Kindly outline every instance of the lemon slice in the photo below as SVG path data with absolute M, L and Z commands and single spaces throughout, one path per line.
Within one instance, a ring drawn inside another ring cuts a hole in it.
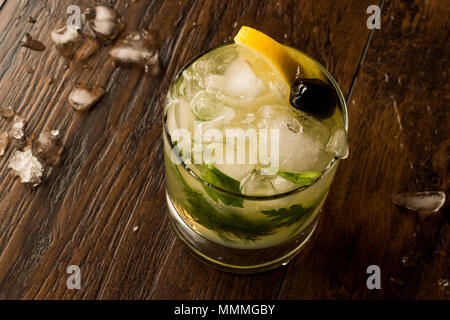
M 294 82 L 297 74 L 301 69 L 300 65 L 292 55 L 287 50 L 284 46 L 260 31 L 247 26 L 242 26 L 238 33 L 234 39 L 235 43 L 246 47 L 255 51 L 264 57 L 269 63 L 281 76 L 285 80 L 289 88 Z

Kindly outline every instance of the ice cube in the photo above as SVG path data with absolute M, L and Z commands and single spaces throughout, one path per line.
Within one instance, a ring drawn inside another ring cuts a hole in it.
M 299 186 L 290 181 L 280 176 L 273 174 L 268 175 L 263 169 L 254 169 L 245 177 L 240 179 L 241 181 L 241 192 L 246 195 L 255 196 L 268 196 L 272 195 L 279 194 L 293 190 Z
M 3 132 L 1 133 L 0 134 L 0 156 L 3 156 L 7 147 L 9 143 L 9 139 L 8 134 L 7 132 Z
M 65 57 L 69 58 L 73 58 L 78 49 L 82 46 L 85 39 L 84 35 L 76 29 L 68 26 L 63 26 L 65 27 L 51 31 L 51 38 L 60 54 Z
M 293 190 L 299 187 L 298 186 L 298 185 L 280 176 L 276 175 L 270 176 L 269 174 L 268 178 L 271 178 L 271 182 L 276 192 L 276 194 L 279 194 Z M 263 173 L 264 172 L 260 173 L 263 174 Z
M 130 33 L 126 38 L 119 40 L 109 52 L 109 54 L 116 62 L 126 64 L 138 64 L 146 67 L 146 70 L 151 67 L 151 73 L 154 75 L 158 74 L 160 70 L 159 53 L 158 55 L 157 41 L 154 36 L 144 31 L 140 33 L 136 32 Z
M 94 31 L 98 35 L 107 39 L 111 40 L 116 38 L 124 28 L 125 26 L 122 22 L 117 13 L 116 10 L 110 7 L 100 5 L 93 8 L 89 8 L 85 11 L 84 16 L 88 27 Z
M 26 124 L 25 119 L 18 115 L 15 115 L 10 125 L 8 132 L 8 136 L 12 139 L 16 140 L 16 142 L 23 142 L 25 139 L 25 128 Z
M 55 130 L 50 131 L 45 131 L 41 133 L 38 137 L 33 143 L 33 153 L 39 158 L 51 165 L 58 165 L 61 160 L 61 155 L 64 148 L 62 143 L 59 137 L 59 132 Z
M 252 98 L 261 95 L 265 90 L 265 86 L 261 79 L 258 78 L 251 67 L 249 63 L 241 59 L 236 59 L 230 65 L 224 74 L 222 83 L 217 83 L 216 86 L 219 85 L 224 93 L 228 96 L 245 99 L 248 98 Z
M 409 252 L 401 258 L 401 262 L 404 267 L 406 268 L 410 268 L 415 267 L 419 258 L 419 254 L 414 252 L 415 251 L 411 251 Z
M 0 115 L 6 119 L 10 119 L 14 117 L 15 113 L 15 111 L 12 106 L 2 106 L 0 109 Z
M 307 123 L 307 119 L 301 122 L 297 120 L 297 114 L 288 109 L 290 107 L 278 105 L 266 105 L 259 108 L 258 113 L 259 120 L 256 126 L 260 129 L 270 129 L 268 130 L 279 129 L 279 134 L 278 145 L 273 146 L 278 147 L 280 168 L 284 170 L 298 172 L 312 170 L 320 170 L 325 168 L 328 163 L 324 163 L 321 146 L 326 142 L 320 141 L 328 138 L 328 130 L 325 125 L 318 122 L 313 125 Z M 324 137 L 320 138 L 318 132 L 323 131 Z M 269 145 L 272 145 L 271 140 Z
M 31 183 L 34 187 L 40 184 L 44 169 L 42 165 L 36 157 L 32 153 L 31 148 L 23 152 L 17 150 L 9 162 L 8 167 L 12 170 L 14 175 L 20 177 L 21 183 Z
M 347 139 L 347 134 L 344 128 L 338 128 L 334 133 L 330 139 L 326 147 L 326 151 L 342 159 L 344 159 L 348 157 L 349 151 Z
M 422 213 L 434 213 L 438 211 L 444 204 L 446 200 L 446 196 L 444 192 L 440 191 L 426 191 L 424 192 L 420 192 L 404 193 L 393 196 L 392 200 L 394 204 L 403 207 Z
M 233 109 L 225 105 L 216 97 L 212 93 L 202 90 L 195 94 L 191 101 L 192 111 L 198 120 L 217 123 L 220 122 L 228 123 L 235 117 L 236 113 Z
M 272 183 L 272 177 L 260 174 L 258 170 L 253 170 L 253 172 L 246 177 L 241 181 L 241 192 L 246 195 L 251 196 L 265 196 L 272 195 L 276 193 L 276 191 Z
M 220 110 L 219 101 L 210 94 L 203 90 L 195 94 L 191 100 L 192 111 L 197 118 L 202 121 L 210 121 L 216 119 L 220 114 Z
M 69 100 L 74 110 L 79 111 L 85 111 L 89 110 L 93 106 L 101 99 L 105 92 L 104 89 L 98 86 L 88 87 L 84 85 L 78 84 L 72 91 L 69 96 Z

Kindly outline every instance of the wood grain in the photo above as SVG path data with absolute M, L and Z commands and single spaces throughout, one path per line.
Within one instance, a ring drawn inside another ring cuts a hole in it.
M 448 194 L 449 188 L 448 143 L 450 126 L 449 111 L 448 55 L 449 5 L 440 1 L 389 1 L 383 6 L 381 28 L 375 31 L 364 61 L 349 104 L 350 133 L 349 138 L 351 151 L 348 159 L 342 162 L 332 186 L 321 221 L 312 244 L 290 265 L 282 298 L 337 298 L 341 299 L 362 298 L 405 299 L 449 299 L 443 292 L 439 290 L 438 279 L 449 277 L 449 261 L 450 237 L 448 204 L 437 215 L 424 218 L 393 205 L 391 201 L 391 194 L 429 190 L 443 190 Z M 366 267 L 374 264 L 381 268 L 382 278 L 382 290 L 366 290 Z M 401 261 L 405 255 L 417 261 L 406 268 Z M 432 158 L 446 159 L 446 164 L 434 165 Z
M 348 92 L 358 70 L 359 62 L 369 35 L 366 10 L 371 1 L 241 1 L 189 0 L 177 1 L 125 0 L 109 1 L 124 18 L 128 30 L 147 30 L 160 36 L 160 55 L 164 72 L 158 77 L 152 77 L 138 67 L 114 67 L 104 48 L 85 62 L 73 62 L 59 56 L 49 38 L 50 31 L 63 23 L 67 5 L 76 4 L 85 9 L 96 1 L 6 0 L 0 7 L 0 103 L 14 106 L 27 121 L 29 134 L 39 134 L 44 128 L 59 129 L 66 145 L 65 160 L 61 166 L 49 169 L 43 184 L 34 191 L 18 182 L 7 170 L 7 160 L 15 150 L 11 146 L 0 160 L 0 299 L 222 299 L 329 298 L 446 298 L 435 283 L 439 277 L 448 277 L 448 258 L 433 251 L 448 252 L 449 239 L 448 216 L 441 214 L 429 219 L 420 219 L 393 206 L 390 201 L 390 193 L 435 188 L 448 191 L 448 43 L 448 8 L 439 1 L 415 2 L 412 7 L 399 0 L 385 5 L 381 30 L 375 32 L 365 60 L 358 75 L 349 107 L 351 156 L 341 164 L 313 242 L 288 267 L 256 275 L 239 276 L 220 272 L 205 266 L 190 256 L 170 227 L 166 210 L 161 131 L 164 98 L 171 81 L 181 67 L 200 52 L 231 39 L 241 25 L 253 26 L 287 44 L 301 49 L 318 59 L 336 78 L 344 93 Z M 87 114 L 74 113 L 66 98 L 76 81 L 103 86 L 107 92 L 98 105 Z M 365 268 L 370 264 L 379 264 L 383 273 L 383 289 L 377 292 L 367 291 Z M 66 268 L 71 264 L 80 265 L 82 273 L 82 290 L 68 290 Z M 18 46 L 26 32 L 45 44 L 46 51 L 37 52 Z M 401 257 L 412 248 L 420 252 L 416 268 L 405 270 L 400 263 Z M 391 276 L 405 281 L 404 287 L 395 287 L 388 281 Z M 393 108 L 394 99 L 404 128 L 400 131 Z M 0 130 L 6 129 L 7 122 L 0 118 Z M 29 15 L 37 20 L 34 24 L 27 22 Z

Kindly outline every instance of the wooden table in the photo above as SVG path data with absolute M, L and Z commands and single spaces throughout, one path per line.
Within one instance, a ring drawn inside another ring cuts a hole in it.
M 441 0 L 407 1 L 252 1 L 186 0 L 180 1 L 124 0 L 110 1 L 124 19 L 128 30 L 148 30 L 159 33 L 161 40 L 160 55 L 164 68 L 161 77 L 153 77 L 137 67 L 115 68 L 104 48 L 85 63 L 71 62 L 58 55 L 50 39 L 49 32 L 63 23 L 67 5 L 77 4 L 84 9 L 95 1 L 62 0 L 0 0 L 0 104 L 14 106 L 27 121 L 29 134 L 37 134 L 46 128 L 59 129 L 66 147 L 64 163 L 47 171 L 44 183 L 34 190 L 16 180 L 6 166 L 15 149 L 10 146 L 0 161 L 0 299 L 381 299 L 449 299 L 438 285 L 439 279 L 449 279 L 450 229 L 448 203 L 436 215 L 425 218 L 391 204 L 391 194 L 408 191 L 438 190 L 449 191 L 450 120 L 449 115 L 449 24 L 450 2 Z M 253 26 L 282 42 L 301 49 L 316 58 L 334 75 L 348 100 L 350 157 L 341 163 L 312 242 L 288 266 L 256 275 L 233 275 L 209 268 L 192 257 L 176 237 L 169 224 L 165 196 L 161 119 L 165 94 L 176 72 L 194 56 L 211 47 L 232 39 L 241 25 Z M 74 113 L 68 102 L 68 96 L 76 81 L 104 86 L 107 92 L 99 104 L 87 114 Z M 369 4 L 382 5 L 381 29 L 369 30 L 366 25 Z M 366 267 L 377 264 L 381 270 L 381 290 L 368 290 Z M 80 265 L 82 286 L 80 290 L 67 290 L 68 265 Z M 47 49 L 39 53 L 20 46 L 19 41 L 26 33 L 43 42 Z M 414 260 L 406 268 L 401 259 L 406 255 Z M 1 119 L 0 132 L 9 124 Z M 30 15 L 36 23 L 27 22 Z

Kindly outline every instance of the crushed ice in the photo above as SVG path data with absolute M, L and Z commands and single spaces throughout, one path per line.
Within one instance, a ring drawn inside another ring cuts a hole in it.
M 43 166 L 39 161 L 32 153 L 31 149 L 29 149 L 25 151 L 16 151 L 13 156 L 10 160 L 8 166 L 13 172 L 14 175 L 20 177 L 21 183 L 31 183 L 34 187 L 40 184 L 44 170 Z
M 84 37 L 77 29 L 67 26 L 63 26 L 65 27 L 51 31 L 51 38 L 60 54 L 65 57 L 69 58 L 73 58 L 76 52 L 82 45 L 84 41 Z

